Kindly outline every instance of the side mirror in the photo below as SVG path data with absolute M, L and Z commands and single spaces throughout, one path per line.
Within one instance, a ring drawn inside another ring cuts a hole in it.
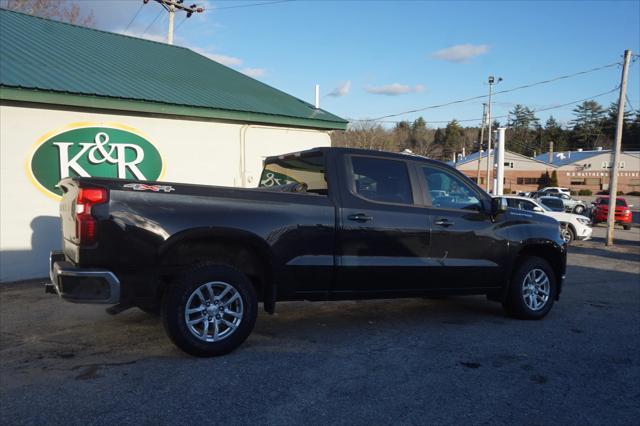
M 544 211 L 545 210 L 538 206 L 535 206 L 533 209 L 534 212 L 538 212 L 543 213 Z
M 492 197 L 491 208 L 491 212 L 493 216 L 503 213 L 507 211 L 508 207 L 507 199 L 503 197 L 494 197 L 493 199 Z

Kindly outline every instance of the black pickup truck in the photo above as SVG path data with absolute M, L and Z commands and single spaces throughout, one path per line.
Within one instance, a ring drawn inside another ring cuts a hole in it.
M 266 311 L 273 314 L 277 300 L 330 300 L 437 296 L 457 294 L 481 294 L 502 303 L 508 313 L 523 320 L 544 318 L 559 296 L 566 269 L 566 247 L 556 220 L 536 213 L 508 209 L 505 198 L 492 198 L 464 175 L 443 163 L 412 155 L 341 148 L 320 148 L 266 159 L 258 188 L 245 189 L 162 182 L 147 182 L 93 178 L 67 178 L 59 183 L 64 193 L 60 207 L 62 227 L 62 251 L 50 254 L 51 281 L 45 289 L 75 303 L 111 303 L 110 314 L 135 306 L 149 313 L 161 313 L 169 338 L 182 350 L 201 357 L 225 354 L 240 345 L 254 328 L 259 301 Z

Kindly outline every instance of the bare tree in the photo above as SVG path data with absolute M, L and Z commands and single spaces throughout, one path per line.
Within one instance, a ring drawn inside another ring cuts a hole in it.
M 95 26 L 95 18 L 92 10 L 87 14 L 82 14 L 79 6 L 76 2 L 68 0 L 7 0 L 4 7 L 9 10 L 20 12 L 31 15 L 51 19 L 82 26 L 91 27 Z

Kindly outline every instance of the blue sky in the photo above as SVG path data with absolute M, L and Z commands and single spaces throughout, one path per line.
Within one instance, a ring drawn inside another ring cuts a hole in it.
M 176 16 L 176 43 L 189 47 L 295 96 L 313 103 L 314 84 L 321 84 L 322 108 L 349 119 L 372 118 L 487 93 L 487 75 L 492 74 L 503 78 L 496 91 L 621 61 L 624 48 L 640 54 L 640 1 L 574 1 L 500 2 L 340 1 L 293 1 L 238 8 L 229 7 L 262 3 L 258 0 L 234 1 L 186 1 L 204 6 L 206 11 L 181 24 L 184 14 Z M 578 77 L 496 96 L 493 115 L 504 115 L 517 103 L 540 108 L 566 103 L 611 90 L 619 84 L 621 68 L 617 66 Z M 84 11 L 93 10 L 97 28 L 140 36 L 162 9 L 152 1 L 143 7 L 127 30 L 127 25 L 142 4 L 142 0 L 120 1 L 78 0 Z M 444 120 L 480 118 L 483 100 L 397 117 L 389 120 L 414 119 L 420 114 L 430 123 Z M 632 106 L 640 108 L 640 67 L 637 62 L 630 67 L 628 92 Z M 143 37 L 161 40 L 166 36 L 167 18 L 164 11 Z M 572 106 L 537 114 L 544 121 L 550 113 L 563 122 L 570 120 Z M 605 106 L 617 99 L 617 92 L 596 99 Z

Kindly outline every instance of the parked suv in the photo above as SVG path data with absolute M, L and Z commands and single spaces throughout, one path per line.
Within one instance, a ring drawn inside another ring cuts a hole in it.
M 625 199 L 617 196 L 616 201 L 616 205 L 614 217 L 615 219 L 615 223 L 621 224 L 625 230 L 629 230 L 631 228 L 632 220 L 632 213 L 629 208 L 634 206 L 632 205 L 628 205 Z M 608 218 L 609 204 L 609 196 L 599 196 L 594 203 L 594 206 L 592 214 L 592 218 L 594 225 L 600 222 L 606 222 Z
M 571 213 L 562 212 L 558 211 L 554 211 L 544 205 L 526 197 L 512 196 L 506 196 L 509 207 L 530 212 L 544 214 L 553 218 L 560 222 L 563 239 L 569 244 L 574 240 L 586 240 L 591 238 L 592 233 L 591 220 L 587 217 Z

